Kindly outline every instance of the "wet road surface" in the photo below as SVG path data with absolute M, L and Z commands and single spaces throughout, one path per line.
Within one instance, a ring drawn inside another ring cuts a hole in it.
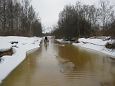
M 57 44 L 51 41 L 47 44 L 42 44 L 41 48 L 34 52 L 30 54 L 28 54 L 27 59 L 24 60 L 21 65 L 18 66 L 3 82 L 0 86 L 115 86 L 115 60 L 110 58 L 108 55 L 101 54 L 101 53 L 90 50 L 84 49 L 67 44 L 63 45 Z

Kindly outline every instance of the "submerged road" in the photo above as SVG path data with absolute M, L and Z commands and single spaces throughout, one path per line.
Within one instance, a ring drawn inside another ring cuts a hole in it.
M 3 82 L 0 86 L 115 86 L 115 60 L 111 59 L 108 55 L 101 54 L 101 53 L 90 50 L 84 49 L 67 44 L 63 45 L 58 44 L 53 42 L 53 40 L 50 40 L 50 41 L 47 45 L 43 43 L 41 46 L 41 48 L 34 52 L 30 54 L 28 54 L 27 59 L 12 72 Z

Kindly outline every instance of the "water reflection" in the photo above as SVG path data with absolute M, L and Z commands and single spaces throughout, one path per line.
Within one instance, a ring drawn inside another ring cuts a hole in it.
M 48 43 L 44 43 L 44 46 L 47 51 L 48 45 Z
M 82 69 L 80 70 L 84 69 L 84 66 L 88 63 L 92 62 L 91 59 L 91 58 L 90 54 L 87 54 L 87 53 L 83 51 L 84 52 L 80 52 L 80 51 L 78 48 L 74 48 L 74 47 L 70 45 L 70 46 L 67 45 L 64 47 L 59 46 L 59 56 L 64 59 L 66 60 L 64 62 L 62 61 L 63 62 L 59 61 L 62 63 L 68 63 L 66 64 L 71 63 L 72 64 L 73 63 L 75 67 L 76 69 L 77 67 L 77 71 L 78 70 Z
M 64 47 L 60 46 L 58 46 L 59 50 L 58 52 L 59 56 L 58 60 L 60 64 L 60 69 L 61 71 L 69 80 L 74 79 L 80 82 L 82 81 L 86 84 L 79 83 L 83 85 L 80 86 L 92 86 L 90 85 L 92 82 L 92 85 L 97 86 L 115 86 L 115 75 L 114 77 L 115 71 L 115 61 L 109 58 L 109 56 L 103 54 L 92 52 L 90 50 L 88 51 L 84 49 L 80 48 L 76 48 L 70 45 L 65 45 Z M 85 82 L 84 80 L 85 78 Z
M 81 48 L 77 48 L 71 45 L 58 45 L 53 43 L 53 40 L 51 40 L 47 46 L 44 44 L 42 44 L 41 48 L 35 52 L 28 55 L 26 60 L 9 75 L 3 82 L 0 86 L 115 86 L 115 61 L 114 59 L 110 59 L 109 56 L 95 52 L 93 52 L 90 50 L 86 50 Z

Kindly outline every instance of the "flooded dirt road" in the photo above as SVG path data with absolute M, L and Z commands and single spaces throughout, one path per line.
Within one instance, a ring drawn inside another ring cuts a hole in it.
M 26 60 L 13 71 L 3 82 L 0 86 L 115 86 L 115 60 L 110 58 L 109 57 L 109 56 L 90 50 L 79 48 L 68 44 L 64 45 L 54 44 L 54 42 L 49 42 L 49 44 L 42 44 L 41 48 L 34 52 L 28 55 Z

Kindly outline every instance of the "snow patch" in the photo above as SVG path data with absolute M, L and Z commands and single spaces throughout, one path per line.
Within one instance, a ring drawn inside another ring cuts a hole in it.
M 107 40 L 92 38 L 94 39 L 90 38 L 85 39 L 87 38 L 80 38 L 78 41 L 81 43 L 73 43 L 73 45 L 78 46 L 79 46 L 91 49 L 104 53 L 105 53 L 112 56 L 113 57 L 115 57 L 115 49 L 111 50 L 113 49 L 107 49 L 105 46 L 107 42 L 111 43 L 115 40 Z
M 4 51 L 10 49 L 12 46 L 13 48 L 14 54 L 11 56 L 3 56 L 2 58 L 3 60 L 0 64 L 0 83 L 18 66 L 26 57 L 26 55 L 27 51 L 28 51 L 35 48 L 39 48 L 40 46 L 39 47 L 41 39 L 42 38 L 34 37 L 21 37 L 13 36 L 10 36 L 6 37 L 0 37 L 0 51 Z M 12 44 L 10 43 L 13 42 L 19 42 L 15 44 L 16 43 Z

